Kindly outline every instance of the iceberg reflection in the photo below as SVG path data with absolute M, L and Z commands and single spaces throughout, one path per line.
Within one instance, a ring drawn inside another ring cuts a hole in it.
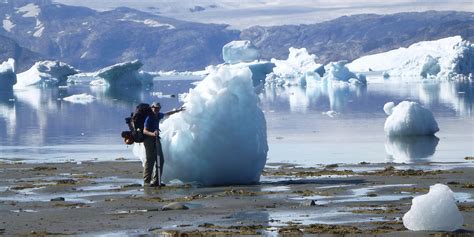
M 391 162 L 400 163 L 405 163 L 415 162 L 429 157 L 434 154 L 439 141 L 439 139 L 435 136 L 411 136 L 407 137 L 387 137 L 385 144 L 385 150 L 388 155 Z

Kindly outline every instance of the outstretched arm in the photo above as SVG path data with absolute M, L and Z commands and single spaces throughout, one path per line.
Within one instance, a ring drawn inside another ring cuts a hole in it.
M 174 114 L 185 110 L 185 107 L 180 107 L 179 109 L 175 109 L 167 112 L 163 114 L 165 114 L 167 116 L 173 115 Z

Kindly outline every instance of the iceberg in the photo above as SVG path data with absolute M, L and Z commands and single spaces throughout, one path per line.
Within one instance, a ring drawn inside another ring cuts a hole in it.
M 120 63 L 101 69 L 93 74 L 95 75 L 93 76 L 103 78 L 107 82 L 110 87 L 118 87 L 141 86 L 148 86 L 153 84 L 153 77 L 151 74 L 141 71 L 137 71 L 144 65 L 138 60 L 128 62 Z
M 258 105 L 258 99 L 252 81 L 252 74 L 249 68 L 236 68 L 229 65 L 225 65 L 212 72 L 193 89 L 191 89 L 185 98 L 186 111 L 173 115 L 162 123 L 160 127 L 162 131 L 161 136 L 165 160 L 163 179 L 167 181 L 178 179 L 184 182 L 196 182 L 205 185 L 216 185 L 249 184 L 258 182 L 266 161 L 268 149 L 265 117 Z
M 92 103 L 95 99 L 95 97 L 91 95 L 84 93 L 80 94 L 79 94 L 68 96 L 69 97 L 64 97 L 63 100 L 73 103 L 85 104 Z
M 15 60 L 11 58 L 9 58 L 9 59 L 1 64 L 0 65 L 0 90 L 10 90 L 14 87 L 12 86 L 17 83 L 17 77 L 15 73 Z
M 451 79 L 460 76 L 471 76 L 474 72 L 474 45 L 468 41 L 464 41 L 460 36 L 455 36 L 433 41 L 425 41 L 416 43 L 406 48 L 401 48 L 382 53 L 365 56 L 355 60 L 347 66 L 350 70 L 362 72 L 367 71 L 379 71 L 384 72 L 385 77 L 391 76 L 429 78 Z
M 240 41 L 232 41 L 223 46 L 222 50 L 223 58 L 226 63 L 233 64 L 243 62 L 248 62 L 253 61 L 259 59 L 260 55 L 258 50 L 250 41 L 246 40 L 242 40 Z
M 52 85 L 56 86 L 66 84 L 68 76 L 73 75 L 79 72 L 71 66 L 65 63 L 57 61 L 41 61 L 35 63 L 30 69 L 24 72 L 17 75 L 17 82 L 14 86 L 14 88 L 23 88 L 28 86 L 39 85 Z
M 256 86 L 264 84 L 267 76 L 267 74 L 271 73 L 273 69 L 276 66 L 272 63 L 267 61 L 256 61 L 252 62 L 245 62 L 229 65 L 229 67 L 238 69 L 249 68 L 252 74 L 252 77 L 253 85 Z
M 307 52 L 306 48 L 297 49 L 290 46 L 289 51 L 288 59 L 284 60 L 271 59 L 271 62 L 275 64 L 275 68 L 273 69 L 273 73 L 268 75 L 266 81 L 268 85 L 275 85 L 279 86 L 288 85 L 306 85 L 307 81 L 313 79 L 320 80 L 320 76 L 324 75 L 325 70 L 322 64 L 318 64 L 315 62 L 316 56 Z
M 296 49 L 298 48 L 289 47 L 289 55 L 287 60 L 283 60 L 271 59 L 271 60 L 276 66 L 273 71 L 278 77 L 285 77 L 292 78 L 297 77 L 302 74 L 310 72 L 317 72 L 321 77 L 324 73 L 324 67 L 320 64 L 315 63 L 316 57 L 314 54 L 309 54 L 305 48 Z
M 385 133 L 389 136 L 424 136 L 433 135 L 439 131 L 438 125 L 431 111 L 423 107 L 416 102 L 403 101 L 396 106 L 393 107 L 392 101 L 384 105 L 384 109 L 387 114 L 387 111 L 389 116 L 385 122 L 384 129 Z
M 453 193 L 448 186 L 441 184 L 431 185 L 428 194 L 418 196 L 413 199 L 411 208 L 403 217 L 403 223 L 406 228 L 413 231 L 429 230 L 430 231 L 454 231 L 462 227 L 464 220 L 457 206 L 456 205 Z
M 365 75 L 361 74 L 357 74 L 349 70 L 349 68 L 345 65 L 349 62 L 345 60 L 342 60 L 337 62 L 332 62 L 325 66 L 325 70 L 326 72 L 323 77 L 324 82 L 325 81 L 338 81 L 347 82 L 351 84 L 356 85 L 360 84 L 364 85 L 367 83 Z

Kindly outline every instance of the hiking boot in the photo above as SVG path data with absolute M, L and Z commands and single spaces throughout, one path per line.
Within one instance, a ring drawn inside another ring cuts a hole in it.
M 157 183 L 158 182 L 154 182 L 149 185 L 151 187 L 158 187 L 162 186 Z

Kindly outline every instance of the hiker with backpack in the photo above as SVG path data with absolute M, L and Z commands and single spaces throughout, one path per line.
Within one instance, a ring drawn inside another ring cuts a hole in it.
M 143 134 L 143 141 L 145 146 L 146 154 L 146 159 L 144 167 L 144 186 L 152 186 L 156 187 L 165 186 L 161 181 L 161 177 L 163 172 L 164 158 L 160 138 L 159 121 L 165 117 L 185 110 L 184 107 L 163 113 L 160 112 L 161 107 L 160 103 L 154 102 L 150 105 L 151 111 L 145 119 L 144 123 Z M 157 166 L 154 175 L 153 180 L 152 177 L 153 171 L 155 166 Z M 157 159 L 159 155 L 159 164 Z

